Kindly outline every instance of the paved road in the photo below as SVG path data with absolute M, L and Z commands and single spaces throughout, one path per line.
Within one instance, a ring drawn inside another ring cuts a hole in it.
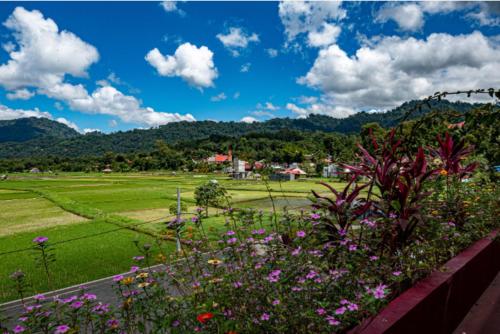
M 454 332 L 453 334 L 500 334 L 500 272 L 499 272 L 488 288 L 481 296 Z

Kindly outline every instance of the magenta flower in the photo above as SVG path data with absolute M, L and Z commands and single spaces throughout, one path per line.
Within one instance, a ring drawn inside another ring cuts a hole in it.
M 377 256 L 370 256 L 370 258 L 368 258 L 372 261 L 375 261 L 379 259 L 379 257 Z
M 38 301 L 42 301 L 46 299 L 46 298 L 43 294 L 39 294 L 33 297 L 33 298 Z
M 77 301 L 73 302 L 70 306 L 71 308 L 76 309 L 77 309 L 83 306 L 83 302 L 79 301 Z
M 400 271 L 394 271 L 392 274 L 392 275 L 398 277 L 396 276 L 400 276 L 402 272 Z
M 48 237 L 43 236 L 39 236 L 37 237 L 32 240 L 33 242 L 38 244 L 42 244 L 48 241 Z
M 377 299 L 382 299 L 384 298 L 386 293 L 385 294 L 386 285 L 380 284 L 374 289 L 373 290 L 373 294 L 376 300 Z
M 130 268 L 130 272 L 133 273 L 137 272 L 140 268 L 137 266 L 133 266 Z
M 280 277 L 281 272 L 282 271 L 278 269 L 271 272 L 268 276 L 268 281 L 273 283 L 278 282 Z
M 296 233 L 297 237 L 302 238 L 304 238 L 306 236 L 306 232 L 301 230 Z
M 25 327 L 21 326 L 22 325 L 18 325 L 13 328 L 13 333 L 21 333 L 25 331 Z
M 335 310 L 335 314 L 340 315 L 344 314 L 346 311 L 347 310 L 346 307 L 343 306 Z
M 194 223 L 198 222 L 199 218 L 195 216 L 194 215 L 191 219 L 192 222 Z
M 122 275 L 117 275 L 113 277 L 113 281 L 116 282 L 122 281 L 121 280 L 125 277 Z
M 350 251 L 356 251 L 357 249 L 357 245 L 353 244 L 351 244 L 351 246 L 350 244 L 348 248 L 349 250 Z
M 236 288 L 240 288 L 242 285 L 243 284 L 239 281 L 237 281 L 233 283 L 233 286 Z
M 349 311 L 357 311 L 359 309 L 357 304 L 353 303 L 350 303 L 347 307 Z
M 262 321 L 268 321 L 270 319 L 270 315 L 267 313 L 263 313 L 260 318 Z
M 313 212 L 310 216 L 311 219 L 316 220 L 317 220 L 321 218 L 320 214 L 314 213 Z
M 86 300 L 96 300 L 97 298 L 95 294 L 86 293 L 82 295 L 81 299 Z
M 133 260 L 138 261 L 142 261 L 144 258 L 144 256 L 135 256 L 134 255 Z
M 318 308 L 316 311 L 317 314 L 321 316 L 325 314 L 326 314 L 326 310 L 322 308 Z
M 275 306 L 280 304 L 280 300 L 278 299 L 277 299 L 273 301 L 272 304 L 273 305 Z
M 328 321 L 329 325 L 333 326 L 337 326 L 341 323 L 339 321 L 332 316 L 327 316 L 326 319 Z
M 226 232 L 226 235 L 231 236 L 236 234 L 234 231 L 230 230 Z
M 296 256 L 300 254 L 301 250 L 301 249 L 300 245 L 298 248 L 294 249 L 291 253 L 292 256 Z
M 227 240 L 228 245 L 229 244 L 233 244 L 237 242 L 237 238 L 231 238 Z
M 67 325 L 60 325 L 56 327 L 56 332 L 55 330 L 54 334 L 63 334 L 69 331 L 70 329 L 71 328 Z

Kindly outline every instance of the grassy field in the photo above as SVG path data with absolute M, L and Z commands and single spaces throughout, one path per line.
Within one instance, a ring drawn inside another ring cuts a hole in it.
M 274 198 L 274 206 L 280 211 L 285 207 L 291 210 L 309 206 L 310 189 L 325 191 L 315 180 L 287 182 L 269 182 L 269 191 L 263 181 L 232 180 L 222 176 L 212 175 L 126 174 L 57 174 L 22 175 L 10 175 L 8 180 L 0 182 L 0 276 L 0 302 L 17 298 L 8 276 L 17 269 L 23 270 L 34 293 L 81 283 L 128 270 L 133 263 L 132 257 L 139 253 L 132 241 L 155 243 L 154 253 L 158 253 L 160 247 L 165 254 L 174 251 L 174 243 L 166 240 L 160 245 L 155 244 L 156 236 L 164 232 L 165 222 L 172 218 L 167 208 L 176 201 L 176 188 L 180 187 L 182 200 L 188 204 L 188 212 L 195 211 L 194 190 L 200 184 L 214 178 L 227 188 L 234 208 L 255 208 L 270 212 L 273 207 L 270 196 Z M 52 266 L 53 277 L 51 287 L 40 269 L 35 266 L 31 240 L 38 235 L 47 236 L 54 245 L 56 261 Z M 204 221 L 208 231 L 223 230 L 224 219 L 215 208 L 210 208 L 210 217 Z M 342 184 L 332 184 L 338 188 Z M 187 213 L 186 218 L 193 216 Z

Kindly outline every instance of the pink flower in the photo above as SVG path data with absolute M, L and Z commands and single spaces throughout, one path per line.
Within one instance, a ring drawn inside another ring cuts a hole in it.
M 346 307 L 343 306 L 335 310 L 335 314 L 340 315 L 344 314 L 346 311 L 347 310 Z
M 226 235 L 231 236 L 236 234 L 234 231 L 230 230 L 226 232 Z
M 281 270 L 277 269 L 279 270 L 273 270 L 268 276 L 268 281 L 273 283 L 278 282 L 280 277 L 281 271 Z
M 302 238 L 304 238 L 306 236 L 306 232 L 301 230 L 296 233 L 297 237 Z
M 307 279 L 312 279 L 318 275 L 318 273 L 312 270 L 310 270 L 308 274 L 306 276 Z
M 236 282 L 234 282 L 233 285 L 235 288 L 240 288 L 242 285 L 242 283 L 238 281 Z
M 326 313 L 325 309 L 321 308 L 318 308 L 316 311 L 317 314 L 321 316 L 322 315 L 326 314 Z
M 321 217 L 320 215 L 316 213 L 312 213 L 310 216 L 311 219 L 316 220 L 320 219 Z
M 38 244 L 42 244 L 48 241 L 48 237 L 43 236 L 39 236 L 37 237 L 32 240 L 33 242 Z
M 298 248 L 294 249 L 291 253 L 292 256 L 296 256 L 300 254 L 301 250 L 301 249 L 300 245 Z
M 368 258 L 372 261 L 375 261 L 379 259 L 379 257 L 377 256 L 371 256 Z
M 130 268 L 130 272 L 133 273 L 137 272 L 139 269 L 139 267 L 137 266 L 133 266 Z
M 142 261 L 144 258 L 144 256 L 135 256 L 134 255 L 133 260 L 138 261 Z
M 327 316 L 326 319 L 328 321 L 329 325 L 333 326 L 337 326 L 341 323 L 339 321 L 332 316 Z
M 121 280 L 125 277 L 122 275 L 117 275 L 113 277 L 113 281 L 116 282 L 122 281 Z
M 231 238 L 227 240 L 228 245 L 229 244 L 233 244 L 237 242 L 237 238 Z
M 277 299 L 273 301 L 272 304 L 273 305 L 275 306 L 280 304 L 280 300 L 278 299 Z
M 375 298 L 376 299 L 382 299 L 385 297 L 385 293 L 386 285 L 380 284 L 372 291 Z
M 56 327 L 56 332 L 55 330 L 54 334 L 62 334 L 68 332 L 70 329 L 71 328 L 67 325 L 60 325 Z
M 357 249 L 357 245 L 353 244 L 351 244 L 351 246 L 350 244 L 348 248 L 349 250 L 350 251 L 356 251 Z
M 358 305 L 354 303 L 350 303 L 347 307 L 349 311 L 357 311 L 358 309 Z
M 43 294 L 39 294 L 33 297 L 33 298 L 38 301 L 42 301 L 46 299 L 46 298 Z
M 21 326 L 22 325 L 18 325 L 13 328 L 13 333 L 21 333 L 25 331 L 25 327 Z
M 77 309 L 83 306 L 83 302 L 79 301 L 77 301 L 73 302 L 70 306 L 71 308 L 76 309 Z
M 263 313 L 260 318 L 262 321 L 268 321 L 270 318 L 269 314 L 267 313 Z
M 395 276 L 396 276 L 396 277 L 401 275 L 402 272 L 400 271 L 395 271 L 391 274 Z

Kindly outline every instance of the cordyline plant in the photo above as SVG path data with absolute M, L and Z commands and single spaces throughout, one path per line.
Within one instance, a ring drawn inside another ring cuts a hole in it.
M 388 249 L 392 253 L 406 245 L 412 237 L 414 231 L 419 224 L 423 223 L 422 206 L 422 200 L 430 194 L 424 190 L 424 183 L 433 175 L 434 170 L 428 168 L 425 151 L 420 147 L 414 157 L 402 147 L 402 140 L 395 138 L 395 130 L 391 130 L 383 144 L 379 144 L 376 139 L 372 137 L 373 153 L 369 152 L 366 148 L 358 144 L 361 162 L 357 165 L 345 165 L 357 176 L 362 176 L 368 179 L 369 188 L 368 197 L 373 196 L 379 198 L 379 201 L 373 201 L 374 213 L 380 217 L 384 223 L 382 241 L 379 247 Z
M 316 191 L 312 190 L 315 200 L 313 208 L 317 210 L 321 210 L 328 213 L 323 218 L 323 223 L 329 240 L 335 240 L 341 235 L 347 233 L 352 224 L 363 216 L 370 208 L 371 202 L 359 196 L 362 190 L 369 186 L 369 184 L 359 185 L 355 183 L 360 173 L 354 173 L 350 178 L 349 182 L 342 191 L 338 191 L 328 184 L 324 182 L 319 183 L 328 188 L 335 198 L 319 195 Z

